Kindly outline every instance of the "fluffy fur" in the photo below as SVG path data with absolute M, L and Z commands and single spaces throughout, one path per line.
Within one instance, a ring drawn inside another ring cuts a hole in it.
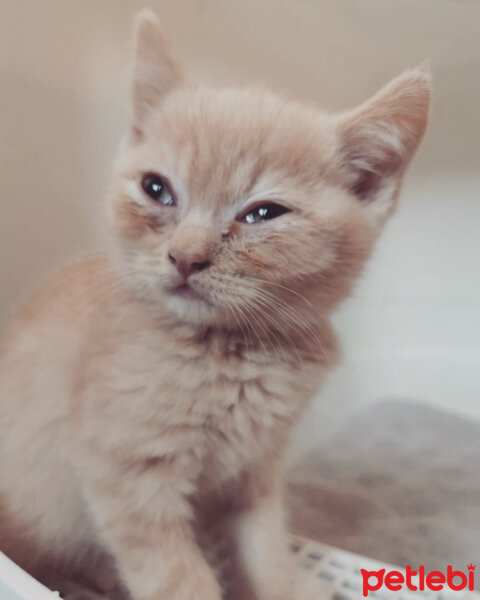
M 329 116 L 261 89 L 213 90 L 192 83 L 177 64 L 152 14 L 143 12 L 137 23 L 133 121 L 128 140 L 116 164 L 109 199 L 114 245 L 111 258 L 92 258 L 64 270 L 32 299 L 13 324 L 3 352 L 0 385 L 0 548 L 35 575 L 71 599 L 130 596 L 134 600 L 294 600 L 295 568 L 288 552 L 282 505 L 281 460 L 290 429 L 337 359 L 337 345 L 327 315 L 350 291 L 386 218 L 392 213 L 403 175 L 426 128 L 430 83 L 426 67 L 406 72 L 358 110 Z M 169 179 L 178 205 L 169 208 L 152 202 L 140 187 L 141 176 L 152 171 Z M 277 201 L 291 210 L 278 218 L 248 226 L 238 218 L 250 206 Z M 205 260 L 209 266 L 190 275 L 186 294 L 178 290 L 186 281 L 168 255 L 180 255 Z

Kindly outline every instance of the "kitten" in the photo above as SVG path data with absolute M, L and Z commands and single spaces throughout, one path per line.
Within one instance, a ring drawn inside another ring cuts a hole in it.
M 109 199 L 114 243 L 111 256 L 86 260 L 66 269 L 42 289 L 20 313 L 7 338 L 2 360 L 0 398 L 0 548 L 33 574 L 71 599 L 128 596 L 135 600 L 292 600 L 296 598 L 295 566 L 288 551 L 282 504 L 282 457 L 292 427 L 337 359 L 337 343 L 327 315 L 348 295 L 386 218 L 393 212 L 403 176 L 426 128 L 431 83 L 426 67 L 406 72 L 359 109 L 331 117 L 258 88 L 214 90 L 191 83 L 173 56 L 152 13 L 143 12 L 137 23 L 131 131 L 115 168 Z M 228 556 L 225 573 L 220 570 L 216 538 Z

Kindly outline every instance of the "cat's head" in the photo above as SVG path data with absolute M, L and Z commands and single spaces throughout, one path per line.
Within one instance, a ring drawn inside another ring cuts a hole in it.
M 379 230 L 393 210 L 403 176 L 423 136 L 427 121 L 430 93 L 430 76 L 425 66 L 404 73 L 358 109 L 331 116 L 260 89 L 212 89 L 190 82 L 171 53 L 153 14 L 144 11 L 137 23 L 131 134 L 117 162 L 110 198 L 119 259 L 126 279 L 145 300 L 157 306 L 168 318 L 194 324 L 249 328 L 290 329 L 309 327 L 319 312 L 326 313 L 345 297 L 367 258 Z

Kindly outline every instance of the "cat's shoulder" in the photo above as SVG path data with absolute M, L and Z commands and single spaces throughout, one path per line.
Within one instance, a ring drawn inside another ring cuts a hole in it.
M 115 285 L 116 276 L 106 256 L 98 254 L 67 264 L 51 272 L 38 287 L 25 301 L 20 302 L 6 335 L 6 339 L 17 334 L 19 330 L 28 329 L 42 322 L 69 319 L 75 314 L 79 315 L 86 314 L 88 308 L 93 307 L 97 301 L 101 299 L 103 291 L 110 289 Z

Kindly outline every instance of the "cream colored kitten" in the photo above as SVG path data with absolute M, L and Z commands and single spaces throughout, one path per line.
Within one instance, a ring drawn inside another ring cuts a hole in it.
M 404 173 L 426 128 L 430 89 L 429 75 L 425 67 L 406 72 L 359 109 L 333 117 L 258 89 L 213 90 L 190 82 L 172 56 L 153 15 L 143 12 L 137 25 L 133 123 L 128 141 L 116 164 L 109 200 L 115 244 L 113 256 L 87 260 L 65 270 L 38 293 L 20 314 L 5 343 L 0 378 L 0 548 L 42 580 L 72 599 L 130 595 L 133 600 L 296 600 L 294 563 L 288 552 L 282 505 L 282 457 L 291 428 L 337 359 L 337 345 L 327 315 L 349 293 L 385 220 L 392 213 Z

